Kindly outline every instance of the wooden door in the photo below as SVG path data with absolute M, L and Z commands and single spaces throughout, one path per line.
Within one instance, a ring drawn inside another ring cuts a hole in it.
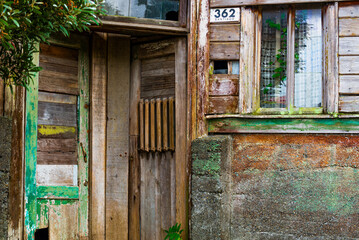
M 185 230 L 187 225 L 187 194 L 188 188 L 186 150 L 186 45 L 185 39 L 172 39 L 151 43 L 143 44 L 133 47 L 131 80 L 130 127 L 130 161 L 129 234 L 130 239 L 146 239 L 151 240 L 164 239 L 166 229 L 178 222 Z
M 25 176 L 25 239 L 87 239 L 88 235 L 88 117 L 89 91 L 88 64 L 88 38 L 78 36 L 73 38 L 74 43 L 66 41 L 54 41 L 52 45 L 40 44 L 40 53 L 36 60 L 43 69 L 27 91 L 26 104 Z

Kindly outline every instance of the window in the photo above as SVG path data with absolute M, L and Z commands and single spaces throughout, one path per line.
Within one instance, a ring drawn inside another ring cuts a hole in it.
M 178 21 L 179 16 L 180 0 L 105 0 L 105 8 L 108 12 L 108 15 L 112 15 L 127 16 L 141 18 L 147 18 L 167 20 Z
M 322 69 L 323 65 L 322 46 L 323 41 L 322 12 L 322 8 L 303 8 L 288 7 L 288 8 L 262 9 L 261 44 L 260 69 L 260 107 L 263 113 L 270 112 L 266 110 L 278 109 L 281 113 L 299 113 L 304 111 L 307 113 L 317 113 L 322 111 L 323 103 L 323 80 Z

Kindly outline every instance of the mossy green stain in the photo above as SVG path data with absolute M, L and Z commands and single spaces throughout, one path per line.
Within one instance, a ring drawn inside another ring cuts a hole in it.
M 218 177 L 220 173 L 221 165 L 221 154 L 220 150 L 221 148 L 221 144 L 216 141 L 211 141 L 203 143 L 197 148 L 202 152 L 198 153 L 194 153 L 192 157 L 193 157 L 193 166 L 192 166 L 194 171 L 201 175 L 209 175 L 214 177 Z

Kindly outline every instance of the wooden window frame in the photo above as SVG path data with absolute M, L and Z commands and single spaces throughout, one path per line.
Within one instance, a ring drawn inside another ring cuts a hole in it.
M 294 26 L 295 9 L 300 9 L 307 8 L 307 6 L 298 5 L 288 5 L 288 22 L 287 75 L 288 79 L 287 94 L 287 108 L 260 108 L 260 85 L 261 41 L 262 11 L 261 7 L 242 7 L 241 32 L 240 69 L 240 79 L 239 110 L 240 114 L 267 115 L 278 115 L 282 116 L 296 115 L 300 116 L 309 115 L 313 117 L 320 116 L 322 117 L 324 113 L 328 115 L 338 115 L 338 103 L 339 99 L 338 88 L 338 3 L 331 3 L 323 4 L 322 11 L 322 26 L 323 32 L 322 39 L 323 43 L 322 90 L 322 107 L 318 108 L 293 108 L 294 94 L 294 44 L 295 24 Z

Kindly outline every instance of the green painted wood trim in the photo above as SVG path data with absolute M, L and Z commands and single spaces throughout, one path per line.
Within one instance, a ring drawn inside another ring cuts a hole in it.
M 36 172 L 37 150 L 37 128 L 38 102 L 38 73 L 30 83 L 28 88 L 26 92 L 26 115 L 25 138 L 25 213 L 24 218 L 25 230 L 24 228 L 25 239 L 34 239 L 34 235 L 36 228 L 36 218 L 37 214 L 36 207 L 36 197 L 37 193 L 36 184 Z M 33 61 L 36 65 L 39 65 L 39 53 L 35 53 Z
M 89 41 L 88 37 L 81 36 L 80 41 L 81 44 L 79 60 L 79 85 L 80 91 L 78 108 L 79 112 L 78 126 L 79 126 L 78 162 L 79 176 L 79 236 L 82 237 L 89 236 L 88 216 L 89 204 L 88 178 L 89 176 L 88 171 L 90 158 L 89 149 L 89 110 L 90 102 L 89 79 Z
M 274 133 L 278 132 L 287 133 L 359 133 L 359 119 L 350 118 L 344 119 L 274 119 L 237 118 L 222 118 L 220 119 L 208 119 L 208 129 L 210 133 Z
M 79 199 L 79 188 L 74 186 L 38 186 L 37 189 L 37 198 L 43 198 L 54 199 L 52 198 L 59 199 L 57 198 L 66 199 Z

